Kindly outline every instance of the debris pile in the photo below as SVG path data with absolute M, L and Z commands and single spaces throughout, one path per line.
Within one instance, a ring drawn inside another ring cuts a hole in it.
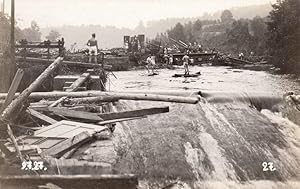
M 54 82 L 60 82 L 64 80 L 61 91 L 41 92 L 34 92 L 37 88 L 40 85 L 51 76 L 53 72 L 59 65 L 63 63 L 63 58 L 59 57 L 46 68 L 40 76 L 28 87 L 20 93 L 16 93 L 23 74 L 23 70 L 18 70 L 8 92 L 0 95 L 2 102 L 0 118 L 1 123 L 1 127 L 6 129 L 9 139 L 0 141 L 0 149 L 5 160 L 9 162 L 14 161 L 14 162 L 35 161 L 41 160 L 49 163 L 49 170 L 54 162 L 57 163 L 54 159 L 63 161 L 72 158 L 73 153 L 83 145 L 98 142 L 103 143 L 111 138 L 117 122 L 120 122 L 137 119 L 142 119 L 149 115 L 165 113 L 170 111 L 168 106 L 146 108 L 135 110 L 116 112 L 113 111 L 113 102 L 120 100 L 134 100 L 159 101 L 196 104 L 200 99 L 197 97 L 186 97 L 169 94 L 150 94 L 146 92 L 135 93 L 115 92 L 92 90 L 86 85 L 95 77 L 92 69 L 88 69 L 86 73 L 69 80 L 59 76 L 55 76 Z M 20 129 L 26 130 L 26 132 L 20 132 Z M 98 82 L 102 81 L 98 75 Z M 101 84 L 105 87 L 105 82 Z M 88 163 L 83 165 L 88 167 Z M 31 120 L 28 122 L 23 120 Z

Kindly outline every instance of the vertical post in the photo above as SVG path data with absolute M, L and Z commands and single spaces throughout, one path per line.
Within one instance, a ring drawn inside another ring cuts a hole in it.
M 11 80 L 14 75 L 16 71 L 15 54 L 15 0 L 11 0 L 11 34 L 10 38 L 11 36 L 11 42 L 10 40 L 11 46 L 11 75 Z
M 2 12 L 4 16 L 5 14 L 5 0 L 3 0 L 2 7 Z

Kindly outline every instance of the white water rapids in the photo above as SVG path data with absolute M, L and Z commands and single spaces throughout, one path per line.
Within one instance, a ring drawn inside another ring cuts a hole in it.
M 197 90 L 204 91 L 202 101 L 195 105 L 159 102 L 133 101 L 121 101 L 115 104 L 118 110 L 130 110 L 158 106 L 170 105 L 170 113 L 151 115 L 144 119 L 137 120 L 120 123 L 116 126 L 114 143 L 118 156 L 115 167 L 119 172 L 137 174 L 140 179 L 140 188 L 154 189 L 159 188 L 182 188 L 186 189 L 193 188 L 217 188 L 224 189 L 247 188 L 279 189 L 283 188 L 292 189 L 300 188 L 300 141 L 300 127 L 278 113 L 279 100 L 285 92 L 292 90 L 299 92 L 299 81 L 288 76 L 273 75 L 265 72 L 231 69 L 227 67 L 191 67 L 191 73 L 199 71 L 203 74 L 198 78 L 187 79 L 170 77 L 175 73 L 182 72 L 182 70 L 161 70 L 158 76 L 148 77 L 145 71 L 114 72 L 119 80 L 112 79 L 111 90 L 174 90 L 172 91 Z M 277 169 L 274 171 L 263 171 L 263 162 L 271 163 Z

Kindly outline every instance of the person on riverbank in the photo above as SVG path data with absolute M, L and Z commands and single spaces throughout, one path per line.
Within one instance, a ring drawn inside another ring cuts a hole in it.
M 149 55 L 146 60 L 148 71 L 150 75 L 150 68 L 152 72 L 153 75 L 154 73 L 154 71 L 155 61 L 153 61 L 153 57 L 150 55 Z
M 96 39 L 96 35 L 94 32 L 92 35 L 92 38 L 88 40 L 87 44 L 89 51 L 89 62 L 93 61 L 92 60 L 92 57 L 94 57 L 94 62 L 97 63 L 98 49 L 98 44 Z
M 173 56 L 172 53 L 169 57 L 169 65 L 173 65 Z
M 241 54 L 240 52 L 238 56 L 239 58 L 239 59 L 243 60 L 244 59 L 244 55 L 242 51 Z
M 190 58 L 188 55 L 188 51 L 187 54 L 186 52 L 182 59 L 184 68 L 185 70 L 185 75 L 189 75 L 189 66 L 188 68 L 189 64 Z

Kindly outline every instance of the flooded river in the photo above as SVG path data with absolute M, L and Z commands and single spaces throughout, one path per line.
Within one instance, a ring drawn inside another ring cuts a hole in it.
M 117 157 L 115 169 L 122 173 L 133 173 L 139 175 L 141 188 L 247 188 L 300 188 L 300 131 L 299 126 L 284 118 L 277 112 L 279 99 L 285 92 L 292 91 L 300 92 L 299 81 L 289 76 L 275 75 L 265 72 L 234 69 L 227 67 L 191 67 L 191 73 L 202 72 L 198 78 L 176 78 L 170 77 L 176 73 L 183 73 L 183 69 L 169 70 L 158 70 L 160 75 L 148 76 L 145 70 L 121 72 L 115 72 L 117 79 L 111 77 L 110 90 L 127 91 L 149 90 L 154 91 L 164 90 L 177 91 L 203 91 L 201 101 L 196 105 L 159 102 L 135 101 L 121 101 L 115 104 L 117 110 L 126 110 L 160 106 L 170 106 L 170 112 L 151 116 L 143 119 L 120 123 L 116 127 L 114 141 Z

